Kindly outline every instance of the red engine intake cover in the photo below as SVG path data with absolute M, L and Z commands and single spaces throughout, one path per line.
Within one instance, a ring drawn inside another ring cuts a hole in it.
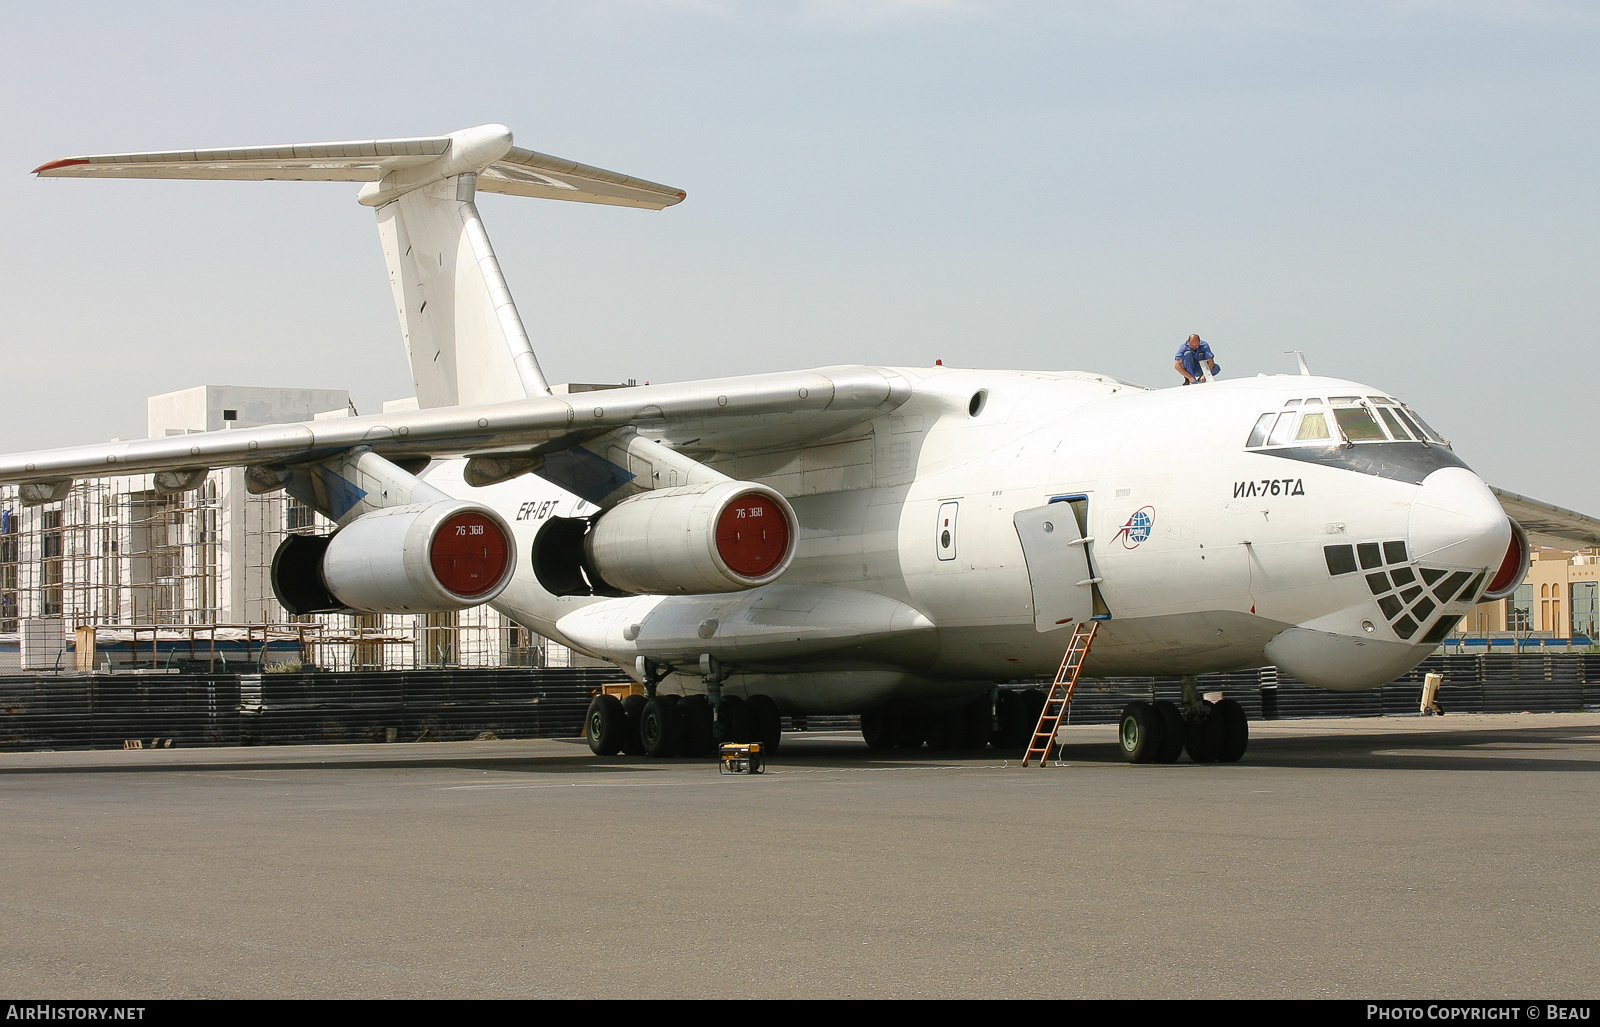
M 724 509 L 716 524 L 715 543 L 718 553 L 730 570 L 749 578 L 760 578 L 777 567 L 788 553 L 791 541 L 788 522 L 780 506 L 769 497 L 760 493 L 750 492 L 739 496 Z
M 1499 568 L 1485 593 L 1491 595 L 1502 592 L 1519 583 L 1516 578 L 1523 566 L 1523 562 L 1526 557 L 1526 543 L 1521 532 L 1514 528 L 1506 553 Z
M 480 513 L 469 511 L 450 517 L 436 532 L 430 545 L 430 563 L 435 576 L 446 589 L 462 597 L 472 597 L 489 591 L 500 582 L 507 568 L 511 546 L 502 529 L 492 520 Z

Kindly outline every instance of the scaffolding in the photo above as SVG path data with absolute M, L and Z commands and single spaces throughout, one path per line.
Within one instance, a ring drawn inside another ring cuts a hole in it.
M 147 642 L 146 663 L 162 648 L 157 641 L 184 638 L 195 653 L 188 662 L 215 660 L 213 641 L 235 631 L 296 636 L 303 665 L 338 670 L 571 665 L 570 651 L 545 641 L 486 605 L 448 614 L 290 616 L 275 599 L 271 582 L 272 557 L 287 534 L 331 532 L 334 525 L 283 492 L 253 495 L 245 488 L 242 468 L 213 470 L 195 489 L 173 493 L 158 491 L 150 474 L 78 480 L 59 501 L 36 506 L 22 504 L 17 486 L 0 486 L 0 643 L 20 638 L 28 621 L 54 621 L 52 637 L 75 643 L 90 628 L 96 639 L 119 631 Z

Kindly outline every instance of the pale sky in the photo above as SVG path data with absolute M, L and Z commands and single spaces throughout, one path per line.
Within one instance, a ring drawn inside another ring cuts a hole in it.
M 1412 403 L 1491 483 L 1600 516 L 1600 485 L 1589 461 L 1595 413 L 1589 345 L 1600 319 L 1600 6 L 1576 2 L 982 2 L 978 0 L 597 0 L 587 3 L 2 3 L 0 17 L 6 131 L 0 137 L 0 254 L 7 409 L 0 444 L 6 452 L 143 434 L 145 396 L 205 383 L 349 389 L 362 412 L 412 392 L 372 216 L 348 184 L 131 182 L 33 179 L 30 168 L 79 153 L 427 135 L 494 121 L 511 126 L 519 145 L 685 188 L 688 200 L 661 213 L 486 195 L 479 204 L 546 372 L 553 381 L 669 380 L 845 363 L 1094 370 L 1163 388 L 1175 382 L 1171 354 L 1191 331 L 1211 341 L 1227 377 L 1292 370 L 1300 348 L 1315 372 L 1357 379 Z

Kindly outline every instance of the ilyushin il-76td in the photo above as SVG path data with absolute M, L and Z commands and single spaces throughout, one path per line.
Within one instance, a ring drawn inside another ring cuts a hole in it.
M 842 366 L 565 394 L 551 391 L 474 205 L 478 191 L 656 209 L 680 203 L 682 190 L 519 148 L 507 128 L 492 124 L 435 137 L 70 157 L 39 167 L 41 177 L 360 181 L 359 202 L 374 209 L 416 389 L 418 410 L 23 453 L 0 458 L 0 477 L 32 504 L 56 501 L 75 478 L 148 472 L 165 493 L 196 488 L 211 468 L 242 467 L 253 492 L 287 491 L 337 525 L 329 535 L 289 535 L 272 563 L 275 595 L 290 614 L 447 612 L 486 603 L 539 634 L 618 665 L 644 686 L 642 696 L 596 698 L 585 724 L 596 753 L 707 754 L 718 739 L 779 743 L 782 715 L 857 714 L 873 747 L 1021 745 L 1039 712 L 1039 695 L 998 685 L 1053 675 L 1077 639 L 1081 674 L 1183 676 L 1183 702 L 1132 702 L 1117 735 L 1130 761 L 1240 759 L 1248 743 L 1247 719 L 1238 701 L 1207 702 L 1194 683 L 1200 673 L 1273 665 L 1316 687 L 1370 690 L 1416 667 L 1476 602 L 1507 596 L 1525 576 L 1533 541 L 1600 545 L 1600 520 L 1489 488 L 1417 412 L 1379 387 L 1300 372 L 1151 390 L 1096 373 Z

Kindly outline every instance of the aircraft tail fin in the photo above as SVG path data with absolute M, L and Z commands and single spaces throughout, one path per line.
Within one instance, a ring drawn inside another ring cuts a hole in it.
M 476 191 L 656 209 L 680 203 L 685 193 L 670 187 L 516 147 L 508 128 L 488 125 L 433 137 L 68 157 L 35 170 L 40 177 L 94 177 L 365 182 L 358 200 L 375 208 L 396 304 L 421 408 L 494 402 L 549 394 L 549 389 L 475 206 Z

